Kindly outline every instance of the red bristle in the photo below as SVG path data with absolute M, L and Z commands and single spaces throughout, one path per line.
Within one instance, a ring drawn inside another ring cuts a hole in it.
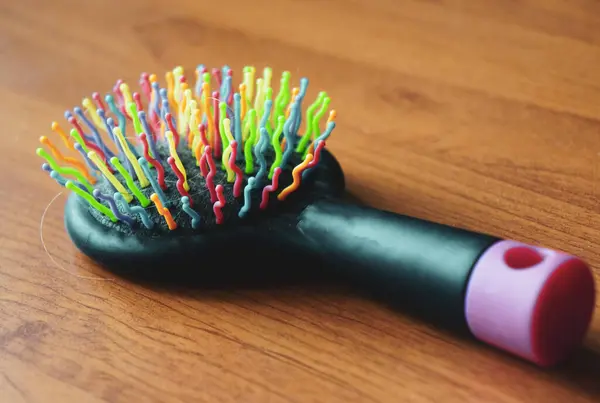
M 221 142 L 219 122 L 220 117 L 219 102 L 220 93 L 216 91 L 212 92 L 214 120 L 213 118 L 214 126 L 214 131 L 215 135 L 213 140 L 214 144 L 215 155 L 220 158 L 221 154 Z
M 87 144 L 83 130 L 74 116 L 72 116 L 68 118 L 68 122 L 73 126 L 82 138 L 85 143 Z
M 260 209 L 266 209 L 269 199 L 269 193 L 274 191 L 277 190 L 278 186 L 278 180 L 281 173 L 281 168 L 277 167 L 274 171 L 272 179 L 272 184 L 270 185 L 265 186 L 262 192 L 262 198 L 260 206 Z
M 169 129 L 173 134 L 175 146 L 175 148 L 178 148 L 180 139 L 179 134 L 173 124 L 172 117 L 171 113 L 166 113 L 165 118 L 166 122 Z
M 216 217 L 216 223 L 218 224 L 222 224 L 223 220 L 222 208 L 225 206 L 226 201 L 223 192 L 223 186 L 221 185 L 217 185 L 216 188 L 216 192 L 218 197 L 218 201 L 214 203 L 213 208 L 214 213 Z
M 178 179 L 176 183 L 176 185 L 177 189 L 182 196 L 186 196 L 189 198 L 190 206 L 190 207 L 194 206 L 192 204 L 192 200 L 189 196 L 189 194 L 185 189 L 183 185 L 184 185 L 185 179 L 182 173 L 178 168 L 175 162 L 175 160 L 171 155 L 167 160 L 168 163 Z
M 237 142 L 232 140 L 231 145 L 231 152 L 229 160 L 229 168 L 235 172 L 235 180 L 233 190 L 233 196 L 237 198 L 241 195 L 243 178 L 243 173 L 241 169 L 237 166 L 235 162 L 237 157 Z
M 168 189 L 165 182 L 164 168 L 156 159 L 152 158 L 149 154 L 149 147 L 146 133 L 141 133 L 139 137 L 142 143 L 143 149 L 143 153 L 144 157 L 147 161 L 153 165 L 157 172 L 157 180 L 160 187 L 164 190 Z
M 124 97 L 121 91 L 120 87 L 124 80 L 118 79 L 114 87 L 113 86 L 113 91 L 116 95 L 116 100 L 117 98 L 118 103 L 122 104 L 124 101 Z
M 206 134 L 206 127 L 204 123 L 203 123 L 199 125 L 199 130 L 202 144 L 206 147 L 207 146 L 209 146 L 208 139 L 207 141 Z
M 206 146 L 204 150 L 203 157 L 209 165 L 210 170 L 206 178 L 206 186 L 209 191 L 212 203 L 215 203 L 217 199 L 217 194 L 216 196 L 214 181 L 214 177 L 216 173 L 216 167 L 213 159 L 211 150 L 210 146 Z
M 151 91 L 152 93 L 151 85 L 149 79 L 149 74 L 145 72 L 141 74 L 140 81 L 139 83 L 146 98 L 147 102 L 150 102 L 151 98 Z
M 222 78 L 221 70 L 217 68 L 213 68 L 212 71 L 212 75 L 214 78 L 216 82 L 216 86 L 219 87 L 221 86 Z
M 107 111 L 102 100 L 100 95 L 97 91 L 92 94 L 92 98 L 96 103 L 97 108 L 100 109 L 104 110 L 105 112 Z
M 326 144 L 325 140 L 321 140 L 318 144 L 315 150 L 314 157 L 312 161 L 307 165 L 306 170 L 310 169 L 316 166 L 320 160 L 320 155 L 322 150 L 325 146 Z
M 207 163 L 207 158 L 205 153 L 204 152 L 200 159 L 199 166 L 201 173 L 202 177 L 206 178 L 208 174 L 208 169 L 206 165 Z
M 137 110 L 139 111 L 143 111 L 144 109 L 142 103 L 140 94 L 136 92 L 134 92 L 132 96 L 136 105 Z
M 151 127 L 155 134 L 154 139 L 158 138 L 159 133 L 161 133 L 161 127 L 160 116 L 156 114 L 156 113 L 153 107 L 149 107 L 149 123 Z

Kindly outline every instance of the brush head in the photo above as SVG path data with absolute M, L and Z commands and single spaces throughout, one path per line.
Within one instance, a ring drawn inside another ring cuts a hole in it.
M 247 66 L 240 77 L 239 91 L 234 91 L 233 72 L 227 66 L 209 71 L 202 65 L 195 70 L 196 82 L 192 86 L 181 66 L 165 73 L 166 86 L 162 89 L 155 75 L 141 74 L 140 83 L 141 93 L 132 92 L 127 84 L 119 79 L 111 92 L 103 98 L 97 93 L 83 100 L 82 105 L 64 114 L 72 128 L 68 136 L 56 121 L 52 125 L 53 131 L 60 136 L 65 146 L 64 152 L 45 136 L 39 139 L 43 146 L 36 153 L 47 161 L 42 167 L 56 182 L 72 191 L 65 209 L 66 228 L 75 245 L 88 256 L 110 268 L 186 267 L 200 263 L 218 263 L 215 267 L 256 252 L 258 248 L 275 248 L 278 244 L 290 246 L 285 232 L 295 225 L 295 217 L 315 199 L 340 195 L 344 188 L 343 174 L 337 161 L 325 150 L 326 142 L 335 127 L 336 111 L 331 109 L 325 119 L 330 100 L 325 92 L 320 92 L 303 114 L 302 108 L 309 81 L 302 77 L 297 88 L 290 88 L 290 72 L 283 72 L 276 97 L 271 86 L 272 70 L 266 67 L 261 78 L 255 79 L 255 68 Z M 79 154 L 80 158 L 64 154 Z

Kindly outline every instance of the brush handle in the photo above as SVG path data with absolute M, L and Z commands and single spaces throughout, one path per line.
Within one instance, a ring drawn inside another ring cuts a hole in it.
M 310 206 L 301 213 L 298 228 L 306 248 L 322 257 L 340 269 L 340 273 L 366 286 L 393 305 L 406 307 L 415 314 L 442 326 L 465 331 L 483 341 L 542 366 L 553 365 L 569 356 L 573 349 L 580 345 L 590 323 L 595 301 L 594 279 L 588 266 L 581 260 L 568 254 L 422 220 L 367 207 L 332 201 L 320 201 Z

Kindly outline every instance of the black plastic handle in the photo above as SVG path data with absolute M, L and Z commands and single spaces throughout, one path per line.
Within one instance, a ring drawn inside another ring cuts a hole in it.
M 482 253 L 499 239 L 494 237 L 367 207 L 332 201 L 320 201 L 310 206 L 301 214 L 298 228 L 304 239 L 307 247 L 335 266 L 351 279 L 370 286 L 377 294 L 394 305 L 400 304 L 414 313 L 438 324 L 458 330 L 467 329 L 464 311 L 465 291 L 471 270 Z

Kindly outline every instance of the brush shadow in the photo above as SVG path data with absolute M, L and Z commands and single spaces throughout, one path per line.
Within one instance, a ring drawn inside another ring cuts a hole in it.
M 220 299 L 241 298 L 237 291 L 261 291 L 281 295 L 291 290 L 295 296 L 297 291 L 304 295 L 349 295 L 374 300 L 399 315 L 412 317 L 415 321 L 431 324 L 440 337 L 451 344 L 462 345 L 472 343 L 475 347 L 478 343 L 465 329 L 446 326 L 432 318 L 427 318 L 414 307 L 391 305 L 380 295 L 370 292 L 359 285 L 340 279 L 339 275 L 332 275 L 335 271 L 309 256 L 287 253 L 283 251 L 270 251 L 268 255 L 261 256 L 265 263 L 259 267 L 253 266 L 242 260 L 235 264 L 223 266 L 218 270 L 203 270 L 202 265 L 218 265 L 220 262 L 203 262 L 196 271 L 178 270 L 174 267 L 167 271 L 112 271 L 115 275 L 158 292 L 168 294 L 186 295 L 200 300 L 216 298 Z M 530 366 L 532 371 L 541 371 L 543 377 L 557 383 L 562 384 L 594 401 L 600 401 L 600 353 L 589 347 L 583 347 L 566 362 L 554 368 L 543 369 L 514 357 L 515 365 Z
M 564 384 L 577 391 L 594 401 L 600 401 L 600 352 L 595 350 L 588 346 L 585 346 L 579 350 L 567 361 L 563 364 L 552 369 L 547 370 L 547 373 L 555 382 Z

